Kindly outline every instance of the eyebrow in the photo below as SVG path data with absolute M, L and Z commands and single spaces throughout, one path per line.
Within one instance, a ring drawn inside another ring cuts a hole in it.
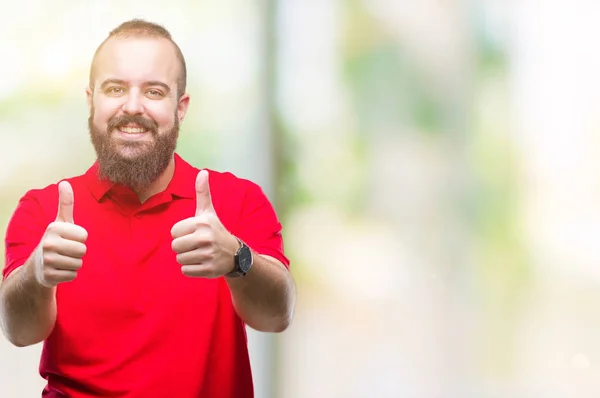
M 125 81 L 120 79 L 106 79 L 101 83 L 100 88 L 104 90 L 107 86 L 111 84 L 125 85 L 129 84 Z M 166 92 L 167 94 L 171 91 L 169 86 L 166 84 L 160 81 L 148 81 L 144 83 L 144 86 L 159 86 L 163 88 Z

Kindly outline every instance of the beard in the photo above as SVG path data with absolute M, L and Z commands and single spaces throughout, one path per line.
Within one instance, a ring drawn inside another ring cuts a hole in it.
M 175 113 L 173 128 L 162 133 L 158 133 L 158 127 L 155 121 L 140 116 L 124 115 L 111 117 L 104 132 L 93 124 L 94 109 L 92 109 L 88 121 L 88 125 L 92 143 L 96 153 L 99 166 L 99 178 L 118 184 L 127 186 L 134 190 L 139 190 L 149 187 L 168 167 L 176 148 L 179 132 L 179 121 Z M 115 130 L 130 123 L 135 124 L 147 130 L 154 138 L 150 141 L 131 141 L 117 140 L 114 136 Z

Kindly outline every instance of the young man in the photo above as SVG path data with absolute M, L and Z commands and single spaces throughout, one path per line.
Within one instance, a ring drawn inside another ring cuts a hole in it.
M 281 332 L 287 328 L 293 315 L 295 288 L 283 250 L 281 227 L 272 206 L 258 185 L 228 173 L 195 169 L 175 153 L 178 131 L 188 107 L 189 97 L 185 92 L 186 70 L 183 56 L 167 30 L 158 25 L 141 20 L 131 20 L 117 27 L 99 47 L 92 62 L 87 98 L 90 111 L 89 130 L 98 159 L 86 173 L 40 189 L 29 190 L 19 202 L 6 232 L 6 260 L 0 292 L 0 318 L 4 334 L 17 347 L 44 342 L 39 372 L 47 381 L 43 397 L 177 397 L 244 398 L 254 396 L 244 326 L 267 332 Z

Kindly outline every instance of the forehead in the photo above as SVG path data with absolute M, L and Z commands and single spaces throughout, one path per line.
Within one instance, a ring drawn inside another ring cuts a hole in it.
M 124 80 L 134 84 L 154 80 L 162 81 L 170 85 L 174 85 L 179 74 L 180 65 L 173 44 L 165 38 L 143 37 L 128 37 L 126 38 L 111 38 L 105 42 L 96 57 L 94 64 L 95 80 L 100 81 L 110 78 Z

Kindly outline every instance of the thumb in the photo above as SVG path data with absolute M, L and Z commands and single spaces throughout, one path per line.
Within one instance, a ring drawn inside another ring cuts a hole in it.
M 198 215 L 204 211 L 213 211 L 212 201 L 210 192 L 209 181 L 208 182 L 209 176 L 207 170 L 201 170 L 198 174 L 195 185 L 196 190 L 197 202 L 196 215 Z
M 61 181 L 58 186 L 59 202 L 59 207 L 57 217 L 57 221 L 67 222 L 70 223 L 74 223 L 73 215 L 74 197 L 73 190 L 69 182 L 65 181 Z

